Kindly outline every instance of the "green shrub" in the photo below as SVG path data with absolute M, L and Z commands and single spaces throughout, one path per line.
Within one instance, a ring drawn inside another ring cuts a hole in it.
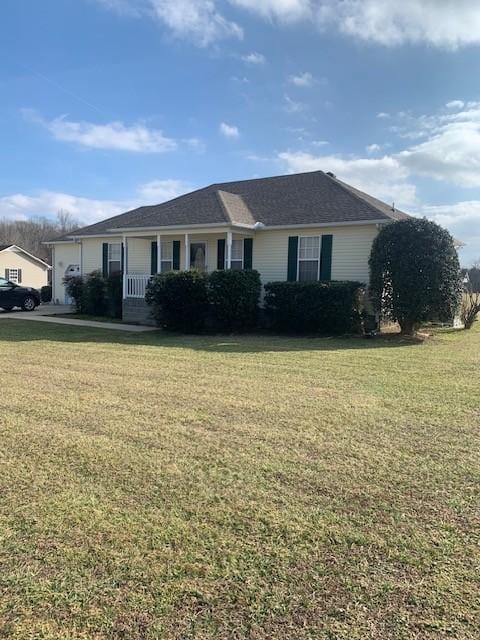
M 106 283 L 100 271 L 93 271 L 86 277 L 84 286 L 82 312 L 91 315 L 103 316 L 106 315 L 108 305 L 107 300 Z
M 77 313 L 84 313 L 84 307 L 85 303 L 84 294 L 85 284 L 83 276 L 70 276 L 63 279 L 63 283 L 65 286 L 65 290 L 68 296 L 73 299 L 75 307 Z
M 109 276 L 106 280 L 106 291 L 107 299 L 106 304 L 108 316 L 113 318 L 122 319 L 123 278 L 121 274 L 117 273 Z
M 102 275 L 100 271 L 94 271 L 84 277 L 80 276 L 66 277 L 63 281 L 67 295 L 74 300 L 76 312 L 79 313 L 97 316 L 106 316 L 121 319 L 122 315 L 123 279 L 121 274 L 112 274 L 106 280 Z
M 362 328 L 360 308 L 360 296 L 362 289 L 362 284 L 355 282 L 348 282 L 335 281 L 331 282 L 273 282 L 265 285 L 265 311 L 273 329 L 283 332 L 299 334 L 337 334 L 360 333 Z
M 232 332 L 240 332 L 250 330 L 256 326 L 258 318 L 258 303 L 261 289 L 260 274 L 254 270 L 219 270 L 211 273 L 208 279 L 208 298 L 210 305 L 212 323 L 214 330 Z
M 147 286 L 145 300 L 152 308 L 152 314 L 157 324 L 165 329 L 187 333 L 199 333 L 204 330 L 208 308 L 207 277 L 203 274 L 194 270 L 164 273 L 153 276 Z
M 40 292 L 41 302 L 43 303 L 47 303 L 51 302 L 52 298 L 52 286 L 50 285 L 46 285 L 42 287 L 41 288 Z
M 403 334 L 411 335 L 416 331 L 422 322 L 435 320 L 444 321 L 452 321 L 459 306 L 462 290 L 459 261 L 452 236 L 436 223 L 423 219 L 412 218 L 389 224 L 383 227 L 373 242 L 370 260 L 370 273 L 371 291 L 376 310 L 385 316 L 398 321 Z

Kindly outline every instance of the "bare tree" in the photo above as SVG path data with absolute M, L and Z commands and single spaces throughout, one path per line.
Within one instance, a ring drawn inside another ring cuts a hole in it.
M 464 291 L 460 313 L 461 319 L 464 325 L 465 329 L 471 329 L 476 320 L 480 310 L 480 261 L 477 261 L 472 267 L 472 268 L 466 271 L 464 283 Z
M 80 226 L 78 222 L 70 212 L 64 209 L 60 209 L 57 213 L 56 218 L 56 224 L 57 230 L 59 234 L 65 234 L 70 232 L 76 229 Z
M 474 292 L 480 292 L 480 259 L 473 263 L 472 267 L 468 271 L 468 278 L 472 285 Z
M 42 217 L 26 220 L 18 220 L 0 219 L 0 245 L 15 244 L 21 247 L 27 251 L 48 262 L 51 262 L 51 248 L 42 243 L 48 241 L 77 229 L 80 225 L 68 211 L 60 210 L 54 220 Z

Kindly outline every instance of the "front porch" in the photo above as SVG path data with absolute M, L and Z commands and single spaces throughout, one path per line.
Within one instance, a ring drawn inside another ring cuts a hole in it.
M 148 322 L 149 308 L 144 301 L 147 285 L 152 275 L 171 271 L 195 269 L 209 273 L 217 269 L 237 269 L 252 268 L 253 235 L 251 229 L 244 230 L 197 229 L 182 233 L 172 231 L 146 235 L 135 234 L 123 236 L 122 242 L 123 264 L 123 317 L 126 322 Z

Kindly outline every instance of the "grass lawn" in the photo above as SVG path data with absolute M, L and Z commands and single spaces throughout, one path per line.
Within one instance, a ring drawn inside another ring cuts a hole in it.
M 27 640 L 266 639 L 386 640 L 391 639 L 479 639 L 480 601 L 480 394 L 480 331 L 441 333 L 423 346 L 393 341 L 298 339 L 267 337 L 172 337 L 159 333 L 137 334 L 10 320 L 0 321 L 0 360 L 2 379 L 0 401 L 0 638 Z

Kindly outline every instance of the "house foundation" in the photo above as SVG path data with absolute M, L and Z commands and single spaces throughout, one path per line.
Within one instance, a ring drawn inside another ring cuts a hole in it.
M 129 297 L 123 299 L 123 313 L 122 318 L 125 323 L 136 323 L 144 325 L 155 326 L 155 322 L 151 315 L 151 309 L 142 298 L 127 298 Z

